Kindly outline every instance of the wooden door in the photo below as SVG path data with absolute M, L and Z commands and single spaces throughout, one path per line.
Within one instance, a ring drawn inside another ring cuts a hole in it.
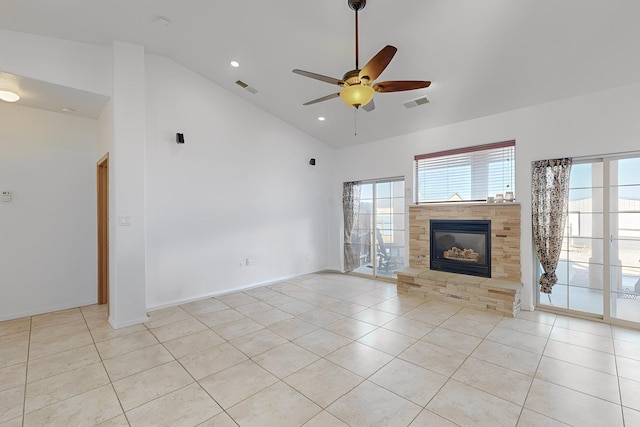
M 98 246 L 97 250 L 98 256 L 97 264 L 98 270 L 98 304 L 107 304 L 109 300 L 109 158 L 108 153 L 98 161 L 97 168 L 97 216 Z

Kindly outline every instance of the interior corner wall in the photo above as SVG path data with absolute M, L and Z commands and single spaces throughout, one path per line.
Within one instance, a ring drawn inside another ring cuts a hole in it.
M 97 121 L 64 114 L 29 108 L 13 104 L 0 103 L 0 191 L 13 191 L 12 202 L 0 202 L 0 320 L 14 318 L 96 303 L 97 298 L 96 235 L 96 175 L 95 166 L 98 138 Z
M 250 104 L 240 97 L 167 58 L 148 54 L 146 63 L 147 97 L 146 185 L 147 257 L 147 307 L 154 308 L 227 292 L 319 270 L 326 267 L 329 205 L 328 183 L 332 172 L 333 149 Z M 184 144 L 176 144 L 176 133 L 184 133 Z M 310 158 L 317 158 L 316 166 L 309 165 Z
M 113 42 L 113 92 L 111 102 L 108 107 L 112 107 L 112 148 L 109 154 L 110 212 L 109 234 L 110 238 L 109 297 L 109 322 L 115 329 L 147 321 L 145 298 L 146 282 L 146 255 L 145 236 L 146 232 L 145 201 L 146 80 L 145 73 L 145 52 L 142 46 L 119 42 Z
M 507 112 L 339 150 L 336 155 L 336 171 L 332 189 L 336 195 L 341 194 L 341 182 L 391 176 L 405 176 L 406 188 L 413 188 L 413 159 L 415 155 L 508 140 L 516 139 L 516 179 L 515 198 L 521 205 L 521 254 L 523 291 L 522 296 L 522 309 L 534 309 L 537 286 L 534 282 L 534 259 L 531 225 L 531 162 L 535 160 L 564 157 L 575 157 L 635 151 L 640 147 L 640 105 L 637 101 L 640 97 L 640 84 L 627 86 Z M 334 233 L 330 242 L 334 253 L 342 253 L 339 233 Z M 338 223 L 331 226 L 338 231 L 342 228 L 342 221 L 339 212 L 331 215 Z M 340 269 L 340 259 L 333 258 L 330 267 Z M 427 121 L 429 105 L 423 106 Z M 431 104 L 437 103 L 437 99 L 432 99 Z M 412 203 L 409 196 L 406 203 Z

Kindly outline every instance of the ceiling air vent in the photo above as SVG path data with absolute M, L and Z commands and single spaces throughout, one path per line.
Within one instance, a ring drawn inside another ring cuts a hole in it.
M 429 103 L 429 99 L 425 96 L 419 98 L 405 102 L 402 104 L 407 108 L 411 108 L 415 107 Z
M 245 82 L 239 80 L 235 82 L 236 84 L 249 92 L 253 94 L 256 94 L 258 91 L 254 88 L 245 83 Z

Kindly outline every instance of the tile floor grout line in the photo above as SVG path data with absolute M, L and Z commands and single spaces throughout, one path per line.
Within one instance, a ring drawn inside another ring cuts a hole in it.
M 613 331 L 610 324 L 609 326 L 611 333 L 612 337 L 613 355 L 615 369 L 616 375 L 616 379 L 618 387 L 618 394 L 620 401 L 620 406 L 622 418 L 623 426 L 627 425 L 626 424 L 624 413 L 624 404 L 622 396 L 622 388 L 620 382 L 620 373 L 618 367 L 618 356 L 617 358 L 615 339 L 613 336 Z
M 426 410 L 432 412 L 426 408 L 429 404 L 435 397 L 449 382 L 452 378 L 455 373 L 470 356 L 471 352 L 452 374 L 448 376 L 446 380 L 431 397 L 425 404 L 422 408 L 422 410 Z M 438 328 L 440 328 L 442 324 L 457 314 L 462 310 L 462 307 L 446 319 L 442 321 L 439 325 L 433 325 L 424 323 L 429 326 L 434 326 L 431 331 L 430 331 L 421 337 L 416 340 L 416 342 L 424 340 L 422 339 Z M 414 364 L 413 362 L 402 359 L 400 359 L 406 362 L 443 376 L 445 376 L 437 372 L 421 366 Z M 456 423 L 443 416 L 439 414 L 435 414 L 455 424 Z M 412 421 L 413 422 L 420 415 L 422 411 L 420 411 Z M 435 346 L 442 347 L 436 344 L 428 343 Z M 482 341 L 473 349 L 478 347 Z M 399 355 L 395 357 L 399 358 Z M 448 349 L 446 350 L 455 351 Z M 443 329 L 448 329 L 443 327 Z M 415 307 L 417 308 L 421 306 Z
M 27 357 L 27 360 L 25 384 L 25 398 L 23 404 L 23 426 L 26 418 L 26 397 L 28 384 L 27 380 L 29 367 L 30 355 L 31 339 L 30 341 L 32 327 L 30 329 Z M 87 392 L 92 391 L 105 385 L 103 384 L 89 389 L 77 394 L 71 395 L 60 401 L 47 404 L 30 412 L 35 412 L 62 402 L 69 399 L 83 394 Z M 73 371 L 84 368 L 85 366 L 57 373 L 33 382 L 33 383 L 60 375 L 73 372 Z M 57 352 L 47 356 L 44 356 L 34 360 L 39 360 L 60 354 L 81 347 L 75 347 L 71 349 Z M 82 315 L 88 332 L 89 329 L 83 314 L 79 307 L 77 310 Z M 110 379 L 107 373 L 107 378 L 109 379 L 109 383 L 111 383 Z M 34 318 L 31 315 L 31 320 Z M 60 324 L 67 323 L 64 322 Z
M 131 426 L 130 422 L 121 400 L 115 388 L 114 383 L 104 363 L 104 359 L 101 354 L 97 347 L 97 343 L 93 334 L 87 322 L 87 326 L 92 339 L 95 350 L 99 358 L 103 368 L 109 380 L 109 384 L 114 396 L 115 396 L 122 412 L 121 416 L 124 416 L 126 421 L 129 426 Z M 115 416 L 106 421 L 117 418 L 119 415 Z M 107 339 L 103 341 L 108 341 Z M 85 321 L 86 323 L 86 316 Z M 84 312 L 83 315 L 84 318 Z
M 533 372 L 532 378 L 530 383 L 522 405 L 520 413 L 516 422 L 516 426 L 520 419 L 525 409 L 531 410 L 525 407 L 525 406 L 533 385 L 534 380 L 535 382 L 537 372 L 539 368 L 546 349 L 549 343 L 551 334 L 557 318 L 554 314 L 554 321 L 545 342 L 545 345 L 543 349 L 535 369 Z M 539 414 L 545 416 L 547 415 L 541 414 Z M 537 413 L 539 412 L 533 411 Z
M 620 404 L 615 403 L 597 396 L 569 387 L 568 386 L 539 378 L 537 376 L 538 371 L 542 362 L 542 357 L 550 357 L 548 356 L 544 356 L 544 352 L 550 341 L 562 342 L 563 341 L 558 341 L 551 338 L 551 333 L 553 332 L 553 328 L 568 329 L 562 327 L 555 324 L 557 320 L 558 315 L 554 313 L 554 321 L 552 325 L 551 324 L 552 328 L 545 344 L 545 347 L 541 355 L 532 380 L 538 379 L 545 382 L 570 390 L 605 402 L 620 406 L 622 416 L 622 400 L 620 395 Z M 543 416 L 565 424 L 564 422 L 545 414 L 541 414 L 538 412 L 531 409 L 526 408 L 523 406 L 523 412 L 526 409 L 533 412 Z M 605 373 L 605 372 L 575 364 L 576 363 L 567 362 L 573 365 Z M 576 346 L 587 349 L 602 352 L 600 353 L 611 354 L 608 353 L 582 346 L 576 345 Z M 527 393 L 527 397 L 525 399 L 525 404 L 530 392 L 533 385 L 533 380 Z M 587 333 L 582 331 L 567 329 L 575 332 Z M 618 382 L 619 384 L 619 377 L 620 376 L 616 375 Z M 559 360 L 565 362 L 564 360 L 552 358 L 555 360 Z M 599 336 L 595 334 L 590 333 L 590 335 Z M 624 416 L 623 419 L 623 425 L 624 423 Z M 615 360 L 615 354 L 614 356 L 614 362 Z M 615 345 L 614 350 L 615 352 Z
M 491 329 L 481 340 L 474 348 L 465 358 L 463 362 L 449 375 L 446 381 L 425 405 L 423 409 L 428 410 L 427 406 L 450 381 L 455 381 L 479 391 L 485 393 L 489 394 L 491 396 L 512 404 L 513 402 L 508 401 L 500 397 L 486 391 L 478 388 L 472 385 L 467 384 L 457 380 L 458 379 L 453 378 L 456 373 L 472 356 L 473 352 L 485 341 L 490 333 L 497 327 L 497 322 Z M 454 421 L 447 418 L 440 414 L 435 414 L 455 424 Z M 459 313 L 465 307 L 463 307 L 451 316 L 450 318 Z M 437 328 L 441 326 L 446 320 L 436 327 Z M 521 413 L 523 407 L 524 403 L 521 407 Z M 446 326 L 442 328 L 447 329 Z M 459 331 L 454 331 L 459 333 Z
M 88 328 L 93 344 L 95 350 L 99 357 L 100 361 L 109 381 L 109 385 L 113 393 L 117 400 L 123 415 L 129 426 L 131 425 L 129 421 L 121 401 L 114 386 L 110 375 L 104 364 L 104 360 L 97 347 L 97 344 L 86 319 L 83 312 L 82 313 Z M 115 415 L 117 416 L 110 418 L 113 419 L 120 415 Z
M 250 398 L 261 392 L 262 390 L 257 391 L 251 395 L 229 407 L 230 408 L 224 408 L 222 404 L 215 399 L 215 397 L 211 395 L 207 389 L 201 385 L 199 380 L 197 380 L 189 370 L 183 365 L 181 361 L 172 354 L 165 346 L 163 342 L 159 342 L 172 356 L 177 363 L 181 366 L 194 381 L 194 383 L 198 385 L 218 406 L 222 410 L 221 413 L 224 413 L 235 423 L 237 424 L 236 420 L 235 420 L 227 410 L 232 408 L 237 405 Z M 253 359 L 236 347 L 228 340 L 223 337 L 220 337 L 224 340 L 223 343 L 213 345 L 215 346 L 227 343 L 240 352 L 247 358 L 247 360 L 251 360 L 252 362 L 257 363 Z M 221 372 L 223 372 L 245 362 L 246 360 L 243 360 L 225 368 L 219 371 L 213 373 L 203 378 L 203 379 Z M 288 386 L 284 381 L 284 380 L 279 378 L 272 373 L 265 369 L 266 368 L 260 367 L 279 380 L 275 382 L 266 388 L 273 386 L 279 382 L 282 382 Z M 220 414 L 219 413 L 208 419 L 203 422 L 205 422 L 214 418 Z M 217 333 L 208 326 L 204 325 L 205 326 L 214 333 Z M 234 338 L 238 338 L 250 334 L 250 333 L 239 336 Z M 237 312 L 236 308 L 230 308 L 233 310 Z M 238 312 L 247 318 L 249 318 L 242 313 Z M 207 348 L 200 350 L 197 351 L 203 351 Z M 267 329 L 264 326 L 263 329 Z M 182 357 L 189 356 L 186 355 Z M 187 335 L 193 335 L 189 334 Z M 226 322 L 229 323 L 231 322 Z M 264 353 L 267 351 L 263 352 Z M 189 353 L 192 354 L 194 353 Z
M 162 366 L 174 361 L 179 364 L 182 368 L 192 379 L 193 383 L 188 384 L 177 389 L 169 392 L 162 396 L 159 396 L 152 400 L 144 403 L 138 406 L 138 407 L 142 406 L 159 398 L 188 387 L 193 384 L 197 384 L 220 408 L 222 412 L 226 413 L 226 411 L 222 406 L 200 383 L 187 368 L 183 365 L 181 361 L 172 354 L 166 347 L 162 341 L 161 343 L 158 339 L 158 343 L 172 356 L 173 360 L 166 363 L 158 366 Z M 203 421 L 205 422 L 219 415 L 219 413 L 208 419 Z M 237 364 L 229 367 L 235 366 L 243 362 L 238 362 Z M 233 420 L 229 413 L 227 415 Z M 126 410 L 124 413 L 126 418 Z M 130 411 L 136 408 L 131 408 Z M 150 330 L 148 331 L 153 334 Z M 189 313 L 190 317 L 192 315 Z M 153 336 L 157 339 L 157 337 Z M 128 416 L 127 419 L 128 422 Z
M 377 328 L 367 333 L 356 339 L 347 338 L 352 341 L 324 356 L 321 356 L 321 359 L 326 361 L 332 364 L 348 371 L 362 379 L 359 383 L 353 386 L 350 390 L 346 391 L 341 395 L 337 397 L 329 404 L 324 408 L 321 407 L 323 411 L 326 411 L 347 425 L 347 422 L 341 419 L 336 415 L 328 411 L 329 407 L 340 399 L 348 394 L 364 383 L 368 381 L 401 398 L 407 400 L 407 399 L 390 390 L 371 381 L 370 382 L 370 378 L 389 364 L 394 360 L 397 359 L 397 356 L 392 356 L 387 353 L 383 352 L 383 353 L 393 357 L 391 360 L 380 367 L 380 368 L 373 372 L 367 377 L 363 377 L 357 373 L 345 367 L 336 364 L 332 361 L 325 358 L 328 356 L 356 342 L 377 351 L 382 351 L 373 347 L 367 345 L 358 341 L 361 338 L 369 334 L 374 332 L 383 327 L 381 326 L 373 325 L 367 322 L 354 318 L 350 316 L 346 316 L 346 317 L 366 323 L 376 327 Z M 301 369 L 289 375 L 290 376 L 305 368 L 301 368 Z M 297 390 L 302 394 L 304 395 L 304 392 Z M 323 326 L 319 328 L 326 330 Z M 328 326 L 334 323 L 329 324 L 324 326 Z M 305 397 L 310 398 L 305 395 Z M 284 378 L 281 380 L 284 381 Z
M 347 394 L 366 381 L 368 381 L 368 377 L 369 378 L 374 375 L 376 371 L 367 377 L 365 378 L 360 377 L 361 376 L 351 370 L 351 373 L 363 379 L 360 382 L 349 390 L 344 393 L 340 396 L 336 397 L 330 404 L 325 407 L 323 407 L 316 403 L 311 400 L 309 396 L 306 396 L 303 392 L 288 384 L 285 380 L 289 377 L 304 369 L 312 364 L 317 362 L 319 360 L 324 360 L 336 366 L 340 366 L 325 358 L 327 356 L 355 342 L 357 342 L 357 339 L 348 338 L 350 341 L 350 343 L 344 345 L 328 354 L 324 356 L 321 356 L 315 353 L 311 352 L 312 353 L 319 357 L 319 359 L 306 366 L 302 367 L 294 372 L 286 376 L 288 377 L 280 378 L 276 377 L 281 382 L 289 387 L 293 388 L 304 396 L 312 402 L 314 403 L 321 408 L 321 412 L 326 411 L 328 407 L 343 396 Z M 313 331 L 311 331 L 299 337 L 295 338 L 296 340 L 313 333 L 321 329 L 330 332 L 332 332 L 324 328 L 336 322 L 334 322 L 323 326 L 313 325 L 317 327 L 318 328 Z M 295 345 L 299 347 L 296 343 L 292 342 L 295 340 L 288 340 L 288 343 Z M 373 325 L 371 326 L 376 326 L 376 329 L 368 333 L 371 333 L 380 328 L 381 328 L 381 326 Z M 395 359 L 395 357 L 392 359 L 386 364 L 382 366 L 378 370 L 382 369 L 382 368 Z M 258 393 L 259 393 L 259 391 L 243 400 L 243 401 L 246 400 Z M 318 309 L 325 309 L 325 308 L 313 305 Z M 267 350 L 264 352 L 260 354 L 263 354 L 267 352 L 271 350 Z M 353 317 L 347 315 L 346 317 L 352 318 L 353 319 Z M 369 307 L 362 310 L 363 311 L 372 307 Z M 381 351 L 372 347 L 371 347 L 369 347 L 375 349 L 373 350 Z M 310 351 L 302 347 L 300 347 L 305 350 Z M 253 361 L 252 357 L 248 358 Z M 271 375 L 274 375 L 274 373 L 270 372 Z M 237 403 L 234 406 L 242 402 L 242 401 Z M 294 316 L 295 319 L 299 316 Z M 388 390 L 387 391 L 394 393 L 392 391 Z M 303 301 L 303 302 L 308 303 L 307 301 Z M 360 321 L 362 320 L 356 319 L 353 320 L 358 320 Z M 268 326 L 264 327 L 268 329 Z M 359 343 L 365 345 L 367 344 Z M 343 369 L 347 369 L 342 367 L 341 367 Z M 401 397 L 404 399 L 402 396 L 398 396 Z M 310 310 L 313 311 L 314 309 Z M 232 343 L 229 344 L 233 345 Z M 241 351 L 240 349 L 237 350 Z M 331 415 L 335 416 L 334 414 Z M 368 334 L 363 335 L 364 336 Z M 247 356 L 246 353 L 245 356 Z M 255 357 L 259 355 L 254 356 Z M 366 323 L 368 322 L 363 322 Z
M 30 358 L 31 336 L 33 326 L 33 316 L 29 316 L 29 331 L 27 343 L 27 351 L 25 365 L 25 377 L 23 397 L 22 418 L 22 425 L 25 426 L 26 410 L 27 389 L 28 383 L 29 364 Z

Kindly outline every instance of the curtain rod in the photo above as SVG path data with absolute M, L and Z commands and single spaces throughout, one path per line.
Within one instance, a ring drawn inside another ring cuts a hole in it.
M 640 156 L 640 151 L 632 151 L 630 152 L 625 152 L 609 153 L 596 155 L 584 156 L 572 157 L 571 156 L 572 160 L 580 162 L 581 161 L 591 160 L 612 157 L 629 157 Z M 531 164 L 538 161 L 540 160 L 533 160 L 535 161 L 531 161 Z M 539 159 L 544 160 L 546 159 Z

